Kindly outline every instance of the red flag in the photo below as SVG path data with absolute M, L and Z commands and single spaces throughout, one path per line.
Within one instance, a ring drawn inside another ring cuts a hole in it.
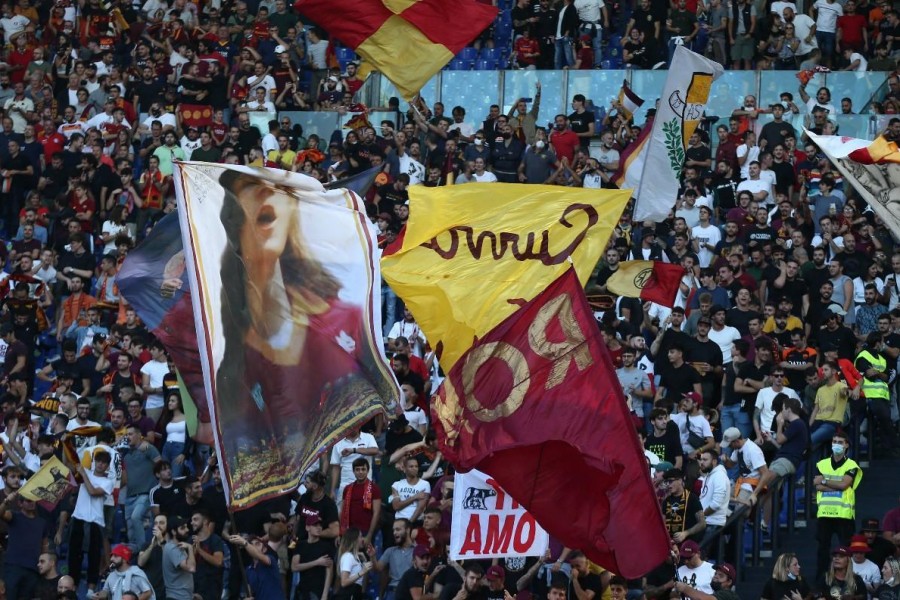
M 433 418 L 442 452 L 461 472 L 476 468 L 490 475 L 550 533 L 571 548 L 580 549 L 596 564 L 629 578 L 639 577 L 662 563 L 667 556 L 669 539 L 649 476 L 649 470 L 609 356 L 574 271 L 570 270 L 474 345 L 451 369 L 433 406 Z
M 178 110 L 181 117 L 183 128 L 194 127 L 207 127 L 212 124 L 212 120 L 213 112 L 211 106 L 207 105 L 187 104 L 182 103 L 178 105 Z

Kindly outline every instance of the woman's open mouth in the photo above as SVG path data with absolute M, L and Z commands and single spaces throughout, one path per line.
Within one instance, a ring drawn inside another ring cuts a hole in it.
M 274 208 L 269 205 L 263 205 L 257 214 L 256 225 L 262 227 L 267 227 L 272 225 L 275 221 L 277 217 Z

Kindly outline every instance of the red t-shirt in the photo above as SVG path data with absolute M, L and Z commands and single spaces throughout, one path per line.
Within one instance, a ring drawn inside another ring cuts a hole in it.
M 836 26 L 841 33 L 842 44 L 856 48 L 862 48 L 864 40 L 863 33 L 868 24 L 866 18 L 862 15 L 854 14 L 852 15 L 845 15 L 838 17 Z
M 525 38 L 524 36 L 518 38 L 515 43 L 515 51 L 519 64 L 526 65 L 536 64 L 536 57 L 525 56 L 532 54 L 539 53 L 540 47 L 538 40 L 534 38 Z
M 46 163 L 49 165 L 53 155 L 58 152 L 63 152 L 66 142 L 66 137 L 56 131 L 52 131 L 49 135 L 43 136 L 38 140 L 43 146 Z
M 364 508 L 363 501 L 364 485 L 355 482 L 350 485 L 349 500 L 349 527 L 355 527 L 365 534 L 368 532 L 371 525 L 372 513 L 371 509 L 367 510 Z M 381 500 L 382 496 L 378 484 L 372 486 L 372 500 Z
M 558 159 L 567 158 L 571 164 L 574 159 L 575 150 L 580 147 L 580 142 L 576 133 L 570 129 L 563 131 L 553 131 L 550 136 L 550 142 L 553 146 L 556 152 Z
M 76 214 L 90 211 L 95 213 L 96 207 L 94 200 L 89 196 L 85 196 L 84 200 L 80 201 L 74 195 L 70 203 L 70 207 L 74 210 Z M 93 223 L 91 219 L 87 221 L 80 221 L 83 232 L 90 233 L 93 229 Z

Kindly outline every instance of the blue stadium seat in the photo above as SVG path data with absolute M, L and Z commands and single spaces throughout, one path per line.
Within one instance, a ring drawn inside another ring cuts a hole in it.
M 607 46 L 610 50 L 615 49 L 621 53 L 621 42 L 622 36 L 617 34 L 613 34 L 608 37 L 608 42 Z
M 479 58 L 478 53 L 478 49 L 470 46 L 464 48 L 457 54 L 456 58 L 463 60 L 469 63 L 469 64 L 474 63 L 475 60 Z
M 458 58 L 453 58 L 448 65 L 449 70 L 470 70 L 471 63 Z
M 492 60 L 500 62 L 502 56 L 502 52 L 500 47 L 488 48 L 486 47 L 481 50 L 480 58 L 488 60 Z
M 479 59 L 475 61 L 475 70 L 497 70 L 499 65 L 497 60 L 489 59 Z
M 357 56 L 353 49 L 344 47 L 338 47 L 336 50 L 336 56 L 338 60 L 343 66 L 344 62 L 348 63 L 351 61 L 356 60 Z
M 601 66 L 605 69 L 620 70 L 624 68 L 624 62 L 621 56 L 616 56 L 601 62 Z M 610 66 L 604 66 L 603 63 L 606 63 Z

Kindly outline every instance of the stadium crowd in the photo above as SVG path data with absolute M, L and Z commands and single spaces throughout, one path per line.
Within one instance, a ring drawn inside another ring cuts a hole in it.
M 692 135 L 674 213 L 662 223 L 632 223 L 627 209 L 588 287 L 647 456 L 673 545 L 671 560 L 640 580 L 623 580 L 553 540 L 548 555 L 459 564 L 447 559 L 453 474 L 429 429 L 428 399 L 442 377 L 416 319 L 384 284 L 384 337 L 404 393 L 404 415 L 388 423 L 376 420 L 337 443 L 297 493 L 229 515 L 215 453 L 195 440 L 165 351 L 119 294 L 115 275 L 125 256 L 174 205 L 173 161 L 186 159 L 291 169 L 327 182 L 383 166 L 366 200 L 383 245 L 394 240 L 409 216 L 408 187 L 499 181 L 607 188 L 639 129 L 617 105 L 601 120 L 582 94 L 545 130 L 537 121 L 541 88 L 503 113 L 497 105 L 485 116 L 422 101 L 392 119 L 321 139 L 279 113 L 296 110 L 359 112 L 362 81 L 347 54 L 280 0 L 269 2 L 82 2 L 0 4 L 5 48 L 0 73 L 0 205 L 2 209 L 2 363 L 3 463 L 0 496 L 1 592 L 11 600 L 93 598 L 117 600 L 254 598 L 443 600 L 683 598 L 732 600 L 739 584 L 734 565 L 705 561 L 735 507 L 763 511 L 765 528 L 778 527 L 767 490 L 783 477 L 802 478 L 806 461 L 815 461 L 818 559 L 806 578 L 792 554 L 779 557 L 764 598 L 900 598 L 900 509 L 858 522 L 854 494 L 862 476 L 855 438 L 889 458 L 898 454 L 896 369 L 900 348 L 900 250 L 887 228 L 849 189 L 819 150 L 800 135 L 800 121 L 819 133 L 834 133 L 833 115 L 855 110 L 845 98 L 837 111 L 828 88 L 787 90 L 768 106 L 749 95 L 715 131 Z M 551 3 L 520 0 L 477 40 L 522 67 L 591 67 L 616 48 L 612 31 L 621 31 L 623 64 L 646 68 L 666 59 L 678 41 L 736 65 L 793 69 L 819 62 L 837 68 L 894 70 L 896 15 L 890 5 L 818 0 L 814 5 L 693 2 L 603 5 L 600 0 Z M 610 295 L 607 280 L 629 258 L 681 263 L 685 272 L 674 308 Z M 96 432 L 73 437 L 79 460 L 69 464 L 82 482 L 52 510 L 20 496 L 19 490 L 48 460 L 64 458 L 59 442 L 69 431 L 96 425 Z M 883 106 L 900 101 L 899 78 L 891 75 Z M 900 119 L 884 135 L 900 140 Z

